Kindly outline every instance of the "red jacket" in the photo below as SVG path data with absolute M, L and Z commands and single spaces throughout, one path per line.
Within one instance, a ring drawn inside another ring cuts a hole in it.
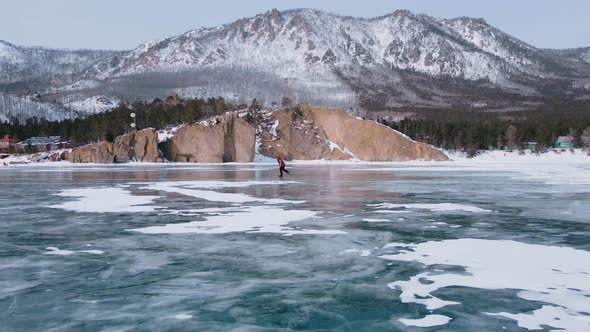
M 285 167 L 285 164 L 282 158 L 278 158 L 277 160 L 280 168 Z

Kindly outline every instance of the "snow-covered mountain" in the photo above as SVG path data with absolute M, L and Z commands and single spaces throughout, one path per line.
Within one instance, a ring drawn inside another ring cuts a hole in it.
M 54 84 L 43 93 L 41 99 L 54 101 L 63 105 L 75 105 L 79 111 L 87 105 L 96 109 L 94 101 L 109 99 L 113 102 L 161 97 L 175 93 L 183 97 L 201 97 L 222 96 L 235 102 L 245 102 L 255 97 L 268 103 L 280 101 L 283 96 L 289 96 L 296 101 L 342 107 L 359 106 L 371 109 L 383 109 L 408 106 L 429 107 L 444 107 L 482 105 L 493 110 L 518 104 L 531 105 L 531 98 L 541 98 L 549 92 L 554 95 L 590 94 L 583 83 L 590 77 L 590 64 L 559 53 L 538 49 L 499 30 L 480 19 L 468 18 L 442 19 L 400 11 L 376 18 L 345 17 L 311 9 L 281 11 L 274 10 L 217 27 L 192 30 L 180 35 L 145 43 L 131 51 L 87 54 L 83 51 L 71 52 L 58 59 L 86 58 L 68 62 L 71 74 L 78 73 L 78 79 L 64 84 Z M 0 65 L 27 68 L 27 58 L 15 52 L 0 50 Z M 58 62 L 50 66 L 59 67 Z
M 356 65 L 369 67 L 382 66 L 398 69 L 407 69 L 434 76 L 445 76 L 476 80 L 482 79 L 497 83 L 510 79 L 510 75 L 525 72 L 535 74 L 542 72 L 545 68 L 539 53 L 536 49 L 492 27 L 480 19 L 462 18 L 446 20 L 400 11 L 381 17 L 369 19 L 343 17 L 315 10 L 293 10 L 284 12 L 272 11 L 216 28 L 193 30 L 178 36 L 149 42 L 122 56 L 97 64 L 86 74 L 86 78 L 105 79 L 148 72 L 175 72 L 205 67 L 254 67 L 287 75 L 294 72 L 318 71 L 332 66 L 341 67 Z
M 547 53 L 566 58 L 571 60 L 583 62 L 590 63 L 590 47 L 584 47 L 582 48 L 567 49 L 559 50 L 545 50 Z
M 0 41 L 0 84 L 5 86 L 10 84 L 21 83 L 36 83 L 39 87 L 43 88 L 45 84 L 50 84 L 54 86 L 64 85 L 78 79 L 81 72 L 98 61 L 118 53 L 114 51 L 92 50 L 73 50 L 51 49 L 39 47 L 30 47 L 16 46 L 1 40 Z

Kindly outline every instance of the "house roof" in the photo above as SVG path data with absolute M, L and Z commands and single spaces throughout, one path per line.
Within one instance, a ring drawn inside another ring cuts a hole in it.
M 557 141 L 562 142 L 573 142 L 574 140 L 574 138 L 573 137 L 568 135 L 569 136 L 559 136 L 557 139 Z
M 0 142 L 14 142 L 14 140 L 8 135 L 4 135 L 4 137 L 2 138 L 0 138 Z

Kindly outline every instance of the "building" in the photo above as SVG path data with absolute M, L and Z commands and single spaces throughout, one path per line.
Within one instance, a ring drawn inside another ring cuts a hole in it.
M 539 147 L 537 142 L 535 141 L 528 141 L 524 142 L 524 148 L 533 151 L 537 151 Z
M 62 141 L 60 136 L 49 136 L 47 137 L 32 137 L 20 142 L 15 145 L 17 150 L 20 152 L 42 152 L 51 151 L 55 150 L 69 147 L 69 143 Z
M 574 139 L 573 137 L 568 135 L 569 136 L 559 136 L 555 144 L 555 148 L 561 148 L 563 149 L 574 148 Z
M 4 137 L 0 139 L 0 152 L 7 153 L 11 151 L 14 148 L 15 142 L 9 135 L 4 135 Z

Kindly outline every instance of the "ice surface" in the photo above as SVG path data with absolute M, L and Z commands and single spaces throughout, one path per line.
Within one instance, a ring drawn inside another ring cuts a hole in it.
M 51 208 L 61 209 L 78 212 L 104 213 L 109 212 L 125 213 L 146 212 L 154 212 L 159 206 L 148 206 L 145 204 L 151 204 L 154 200 L 159 198 L 159 196 L 136 195 L 132 195 L 130 191 L 120 188 L 106 188 L 88 188 L 70 189 L 64 190 L 56 194 L 58 196 L 72 198 L 76 198 L 76 200 L 71 201 L 60 204 L 47 206 Z
M 426 315 L 425 317 L 418 319 L 399 319 L 400 322 L 407 326 L 425 327 L 429 327 L 443 325 L 447 324 L 451 319 L 450 317 L 436 314 Z
M 457 302 L 443 300 L 431 295 L 437 290 L 445 287 L 456 286 L 489 289 L 514 289 L 521 290 L 517 295 L 523 299 L 551 304 L 530 313 L 513 314 L 504 312 L 493 313 L 517 320 L 521 327 L 534 328 L 543 325 L 575 331 L 590 330 L 590 316 L 584 313 L 590 312 L 590 252 L 566 247 L 537 245 L 505 240 L 457 239 L 455 240 L 433 241 L 414 244 L 390 243 L 385 248 L 398 248 L 400 253 L 380 256 L 386 260 L 409 261 L 416 261 L 429 266 L 439 264 L 461 266 L 468 273 L 438 272 L 424 272 L 414 276 L 406 281 L 397 281 L 389 284 L 389 288 L 399 288 L 402 292 L 400 296 L 402 302 L 424 304 L 428 310 L 434 310 Z M 428 283 L 420 282 L 427 279 Z
M 301 203 L 301 201 L 290 201 L 282 199 L 269 199 L 259 198 L 241 193 L 225 193 L 208 190 L 194 189 L 197 188 L 210 189 L 233 188 L 242 188 L 257 185 L 284 185 L 280 181 L 258 182 L 229 182 L 202 181 L 198 182 L 165 182 L 153 183 L 142 187 L 142 189 L 161 191 L 180 194 L 210 201 L 234 203 L 259 202 L 274 204 L 292 203 L 291 204 Z

